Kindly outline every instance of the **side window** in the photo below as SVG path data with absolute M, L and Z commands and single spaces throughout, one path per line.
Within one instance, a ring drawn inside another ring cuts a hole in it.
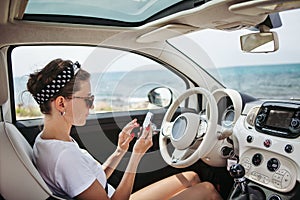
M 183 78 L 182 78 L 165 66 L 144 56 L 128 52 L 112 49 L 96 47 L 78 46 L 20 46 L 13 49 L 11 54 L 14 90 L 15 107 L 17 120 L 38 118 L 42 117 L 39 111 L 38 105 L 26 90 L 26 84 L 30 73 L 42 68 L 52 60 L 58 58 L 67 59 L 81 63 L 82 68 L 91 73 L 92 92 L 95 94 L 95 107 L 92 112 L 96 113 L 103 112 L 128 111 L 151 109 L 157 108 L 149 102 L 148 94 L 152 89 L 159 87 L 169 88 L 175 98 L 187 89 L 187 85 Z

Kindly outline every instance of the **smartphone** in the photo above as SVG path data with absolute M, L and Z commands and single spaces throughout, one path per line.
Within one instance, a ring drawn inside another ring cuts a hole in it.
M 151 122 L 151 121 L 153 117 L 153 113 L 149 112 L 147 113 L 142 126 L 144 128 L 148 127 Z

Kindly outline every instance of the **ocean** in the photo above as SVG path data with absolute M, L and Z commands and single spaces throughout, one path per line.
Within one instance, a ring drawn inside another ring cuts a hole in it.
M 300 98 L 300 63 L 298 64 L 270 65 L 258 66 L 228 67 L 216 69 L 218 71 L 211 71 L 226 87 L 238 90 L 240 92 L 248 94 L 258 98 L 286 99 L 293 98 Z M 132 101 L 139 99 L 146 99 L 148 91 L 157 86 L 167 86 L 173 90 L 177 96 L 186 89 L 185 82 L 173 73 L 171 73 L 167 70 L 150 70 L 152 71 L 116 72 L 111 72 L 104 74 L 93 73 L 91 78 L 92 86 L 92 90 L 96 97 L 96 101 L 113 101 L 118 102 L 122 99 L 130 97 Z M 33 104 L 33 100 L 29 97 L 30 95 L 26 91 L 26 83 L 28 79 L 28 75 L 21 77 L 14 77 L 14 85 L 16 105 L 23 104 L 21 105 Z
M 222 68 L 218 70 L 221 79 L 225 86 L 250 95 L 260 98 L 285 99 L 295 98 L 300 100 L 300 63 L 296 64 L 272 65 L 256 66 L 236 67 Z

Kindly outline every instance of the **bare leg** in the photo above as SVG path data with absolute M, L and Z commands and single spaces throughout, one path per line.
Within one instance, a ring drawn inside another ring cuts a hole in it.
M 181 200 L 185 199 L 192 200 L 221 200 L 222 198 L 211 183 L 207 182 L 203 182 L 193 186 L 186 189 L 173 196 L 170 200 Z
M 185 173 L 180 173 L 169 177 L 152 184 L 136 192 L 131 195 L 130 200 L 165 200 L 169 199 L 173 197 L 179 199 L 184 197 L 184 199 L 191 199 L 188 191 L 185 191 L 193 186 L 197 187 L 193 190 L 191 190 L 192 193 L 196 193 L 196 191 L 201 189 L 204 193 L 199 196 L 199 192 L 197 192 L 197 199 L 201 198 L 201 196 L 205 197 L 207 195 L 211 195 L 212 188 L 205 187 L 209 184 L 199 184 L 200 180 L 197 174 L 193 172 L 183 172 Z M 184 192 L 183 194 L 188 196 L 182 196 L 181 193 Z M 206 191 L 207 189 L 211 189 L 210 191 Z

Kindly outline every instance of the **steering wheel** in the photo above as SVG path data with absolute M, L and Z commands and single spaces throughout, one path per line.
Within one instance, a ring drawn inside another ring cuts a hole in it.
M 201 158 L 204 158 L 212 149 L 217 142 L 217 131 L 216 133 L 218 114 L 217 104 L 214 97 L 207 89 L 196 87 L 187 90 L 176 99 L 169 107 L 163 119 L 161 131 L 159 137 L 159 145 L 161 154 L 166 163 L 174 167 L 179 168 L 187 167 L 193 164 Z M 180 114 L 172 123 L 171 120 L 175 112 L 183 100 L 194 94 L 202 94 L 207 100 L 206 113 L 190 113 L 188 112 Z M 171 157 L 169 154 L 170 148 L 174 149 Z M 167 143 L 169 139 L 172 143 Z M 169 145 L 172 144 L 173 148 Z

